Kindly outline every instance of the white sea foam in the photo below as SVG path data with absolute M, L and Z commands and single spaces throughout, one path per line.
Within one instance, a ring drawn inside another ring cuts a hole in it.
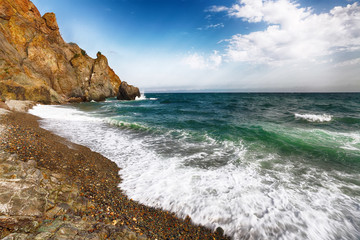
M 302 119 L 311 122 L 328 122 L 332 120 L 332 116 L 327 114 L 323 114 L 319 115 L 315 114 L 301 114 L 295 113 L 295 118 L 300 119 Z
M 139 101 L 144 100 L 157 100 L 157 98 L 146 98 L 145 94 L 143 93 L 142 92 L 140 97 L 136 97 L 135 100 Z
M 60 105 L 37 105 L 28 111 L 29 113 L 40 117 L 44 119 L 61 120 L 67 120 L 72 122 L 75 121 L 88 121 L 86 122 L 102 121 L 102 120 L 84 112 L 68 106 Z
M 357 132 L 352 133 L 339 133 L 339 134 L 342 138 L 343 139 L 347 139 L 347 141 L 343 141 L 342 143 L 344 144 L 341 146 L 341 148 L 354 151 L 360 151 L 360 134 L 359 132 Z
M 176 212 L 181 217 L 189 215 L 195 223 L 202 224 L 214 229 L 220 225 L 226 233 L 236 239 L 358 239 L 360 235 L 360 200 L 358 196 L 349 197 L 342 192 L 342 182 L 329 173 L 305 166 L 307 172 L 302 175 L 292 174 L 301 163 L 280 164 L 272 170 L 264 171 L 260 166 L 260 162 L 276 163 L 279 157 L 275 154 L 259 157 L 259 153 L 250 151 L 242 143 L 218 142 L 207 136 L 202 146 L 186 141 L 189 133 L 181 131 L 179 141 L 171 142 L 169 135 L 151 136 L 139 136 L 128 130 L 108 126 L 106 122 L 92 120 L 91 116 L 80 114 L 77 110 L 53 106 L 40 106 L 31 112 L 46 119 L 42 121 L 42 126 L 59 134 L 74 142 L 85 145 L 111 159 L 121 167 L 120 173 L 123 179 L 121 186 L 128 196 L 142 203 Z M 223 165 L 209 168 L 187 165 L 188 161 L 197 158 L 223 157 L 230 157 L 231 161 Z M 171 147 L 166 155 L 159 150 L 166 152 L 166 145 Z M 360 174 L 355 174 L 351 178 L 360 179 Z M 188 155 L 183 155 L 182 149 Z M 77 121 L 80 117 L 84 121 Z
M 106 99 L 105 102 L 107 103 L 118 102 L 119 100 L 118 101 L 115 97 L 115 99 Z
M 140 97 L 138 97 L 136 96 L 135 100 L 147 100 L 147 99 L 144 93 L 141 93 Z

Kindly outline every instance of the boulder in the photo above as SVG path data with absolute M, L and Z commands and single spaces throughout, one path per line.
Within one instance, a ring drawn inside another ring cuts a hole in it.
M 9 100 L 5 102 L 9 110 L 21 112 L 26 112 L 30 109 L 35 105 L 37 104 L 33 103 L 35 102 L 29 101 L 13 100 Z
M 126 82 L 122 82 L 120 85 L 119 90 L 117 95 L 117 99 L 120 100 L 135 100 L 136 97 L 141 97 L 140 92 L 138 88 L 128 84 Z

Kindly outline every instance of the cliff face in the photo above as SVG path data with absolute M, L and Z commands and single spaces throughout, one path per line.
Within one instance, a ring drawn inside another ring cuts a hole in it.
M 45 103 L 60 103 L 68 101 L 78 101 L 103 100 L 107 97 L 116 96 L 121 83 L 120 79 L 108 65 L 107 58 L 99 52 L 96 59 L 91 58 L 77 45 L 73 43 L 67 43 L 62 39 L 54 13 L 46 13 L 42 17 L 34 4 L 28 0 L 0 0 L 0 100 L 14 99 L 21 100 L 30 100 Z

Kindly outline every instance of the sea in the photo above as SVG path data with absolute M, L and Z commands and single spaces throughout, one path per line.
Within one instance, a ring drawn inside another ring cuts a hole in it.
M 101 102 L 92 102 L 63 105 L 37 105 L 29 112 L 40 117 L 40 126 L 75 143 L 86 146 L 115 162 L 121 169 L 119 173 L 122 179 L 120 187 L 128 197 L 147 205 L 174 212 L 180 217 L 190 216 L 193 222 L 214 229 L 221 227 L 227 235 L 234 239 L 360 239 L 360 93 L 149 93 L 145 93 L 135 101 L 119 101 L 114 98 Z

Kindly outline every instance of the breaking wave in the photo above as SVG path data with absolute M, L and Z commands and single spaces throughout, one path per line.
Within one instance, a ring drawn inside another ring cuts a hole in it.
M 295 118 L 305 120 L 309 122 L 328 122 L 332 120 L 332 116 L 327 114 L 315 115 L 317 114 L 301 114 L 295 113 Z

